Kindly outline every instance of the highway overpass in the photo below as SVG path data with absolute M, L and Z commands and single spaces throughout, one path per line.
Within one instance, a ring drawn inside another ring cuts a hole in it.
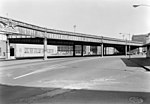
M 0 32 L 1 34 L 5 34 L 7 37 L 7 42 L 6 46 L 7 46 L 6 53 L 8 60 L 10 56 L 10 48 L 9 43 L 24 43 L 43 44 L 44 46 L 44 59 L 48 58 L 47 57 L 47 49 L 46 51 L 47 44 L 59 44 L 72 45 L 74 51 L 73 56 L 75 56 L 75 45 L 81 45 L 82 48 L 81 49 L 82 53 L 81 56 L 83 56 L 83 45 L 92 45 L 101 46 L 101 56 L 103 56 L 105 52 L 103 51 L 108 47 L 113 47 L 117 49 L 120 52 L 124 54 L 127 54 L 128 51 L 139 47 L 143 46 L 143 43 L 134 41 L 130 41 L 119 39 L 107 37 L 102 36 L 102 34 L 93 35 L 89 34 L 78 33 L 74 32 L 64 31 L 52 29 L 50 29 L 23 22 L 11 19 L 10 18 L 0 17 Z

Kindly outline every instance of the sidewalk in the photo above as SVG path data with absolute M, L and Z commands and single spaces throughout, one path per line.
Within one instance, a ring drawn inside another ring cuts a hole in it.
M 18 60 L 15 59 L 11 60 L 0 60 L 0 67 L 5 66 L 15 65 L 22 64 L 33 63 L 40 62 L 44 62 L 45 60 L 44 61 L 41 59 L 30 59 Z
M 148 71 L 150 71 L 150 58 L 142 57 L 134 57 L 129 59 L 131 60 L 131 61 L 142 67 Z
M 123 91 L 99 90 L 77 89 L 69 89 L 53 88 L 47 87 L 49 88 L 32 87 L 14 86 L 0 85 L 0 88 L 3 89 L 0 96 L 1 100 L 0 103 L 5 104 L 149 104 L 150 102 L 150 98 L 149 100 L 150 94 L 150 93 L 142 92 L 135 92 Z

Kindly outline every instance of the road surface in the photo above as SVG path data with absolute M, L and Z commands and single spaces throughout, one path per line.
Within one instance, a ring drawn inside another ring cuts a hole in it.
M 69 103 L 73 98 L 78 98 L 75 100 L 85 104 L 84 98 L 90 99 L 96 99 L 93 101 L 97 101 L 96 98 L 99 99 L 96 95 L 102 98 L 103 102 L 108 102 L 105 104 L 110 104 L 114 101 L 107 100 L 103 100 L 107 98 L 107 97 L 113 99 L 114 96 L 120 96 L 122 100 L 116 101 L 114 100 L 115 104 L 122 104 L 117 102 L 123 101 L 123 95 L 126 99 L 128 94 L 130 96 L 123 104 L 130 104 L 129 99 L 133 95 L 136 97 L 132 99 L 136 99 L 141 100 L 137 96 L 141 95 L 145 99 L 150 96 L 149 94 L 150 90 L 150 82 L 149 84 L 150 77 L 150 73 L 145 71 L 145 70 L 129 60 L 127 57 L 121 56 L 117 56 L 115 57 L 107 57 L 103 58 L 99 57 L 86 57 L 64 58 L 60 58 L 50 59 L 45 61 L 41 60 L 24 60 L 10 61 L 0 62 L 0 78 L 1 84 L 6 85 L 21 86 L 25 86 L 33 90 L 26 90 L 30 96 L 29 92 L 40 92 L 40 90 L 36 91 L 35 86 L 38 90 L 38 88 L 45 88 L 46 93 L 39 94 L 40 97 L 36 94 L 36 98 L 31 97 L 31 99 L 37 99 L 41 97 L 46 96 L 51 96 L 59 94 L 65 96 L 63 93 L 68 94 L 66 98 L 70 97 L 68 101 Z M 61 98 L 54 97 L 51 101 L 55 104 L 55 103 L 60 101 L 64 98 L 60 97 Z M 45 100 L 40 99 L 39 102 L 48 102 L 45 98 Z M 2 86 L 1 89 L 7 89 L 10 87 Z M 19 92 L 24 94 L 24 92 L 20 92 L 16 86 L 15 91 L 19 91 Z M 120 95 L 116 94 L 120 92 Z M 13 98 L 17 100 L 17 97 Z M 146 102 L 150 102 L 147 99 Z M 8 94 L 3 94 L 6 96 Z M 79 96 L 82 97 L 78 99 Z M 27 97 L 26 95 L 27 100 L 29 100 Z M 25 101 L 25 98 L 22 99 Z M 36 100 L 35 100 L 36 104 L 37 104 Z M 49 92 L 50 89 L 50 94 Z M 18 100 L 21 101 L 23 100 Z

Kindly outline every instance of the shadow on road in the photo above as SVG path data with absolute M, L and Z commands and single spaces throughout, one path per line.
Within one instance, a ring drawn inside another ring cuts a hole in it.
M 131 61 L 133 61 L 138 64 L 144 66 L 150 66 L 150 59 L 148 58 L 131 58 Z
M 48 88 L 30 87 L 16 86 L 0 85 L 0 100 L 2 104 L 38 104 L 50 104 L 48 103 L 57 104 L 99 104 L 133 104 L 150 104 L 150 93 L 146 92 L 136 92 L 118 91 L 109 91 L 95 90 L 79 89 L 81 90 L 74 89 L 70 89 L 52 88 Z M 137 102 L 139 103 L 134 103 Z M 145 103 L 142 103 L 143 102 Z
M 126 66 L 131 67 L 137 67 L 146 66 L 150 66 L 150 59 L 142 57 L 143 58 L 129 58 L 131 59 L 127 58 L 121 58 L 122 60 L 126 65 Z
M 131 61 L 131 59 L 127 58 L 121 58 L 121 59 L 125 64 L 126 66 L 131 67 L 141 67 L 139 65 Z

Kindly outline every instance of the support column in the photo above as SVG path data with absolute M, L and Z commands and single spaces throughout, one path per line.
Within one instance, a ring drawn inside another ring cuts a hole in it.
M 44 60 L 47 60 L 47 38 L 44 38 Z
M 129 42 L 129 60 L 131 57 L 131 47 Z
M 101 57 L 103 57 L 103 50 L 104 46 L 103 48 L 103 42 L 101 45 Z
M 104 55 L 107 55 L 107 47 L 104 47 L 104 52 L 105 50 Z
M 127 56 L 127 45 L 125 45 L 125 56 Z
M 126 38 L 125 45 L 125 56 L 127 56 L 128 47 L 127 44 L 127 40 Z
M 73 57 L 75 57 L 75 45 L 73 45 Z
M 81 45 L 81 56 L 83 56 L 83 45 Z
M 7 37 L 6 44 L 6 60 L 9 60 L 10 58 L 10 45 L 8 35 L 5 36 Z

